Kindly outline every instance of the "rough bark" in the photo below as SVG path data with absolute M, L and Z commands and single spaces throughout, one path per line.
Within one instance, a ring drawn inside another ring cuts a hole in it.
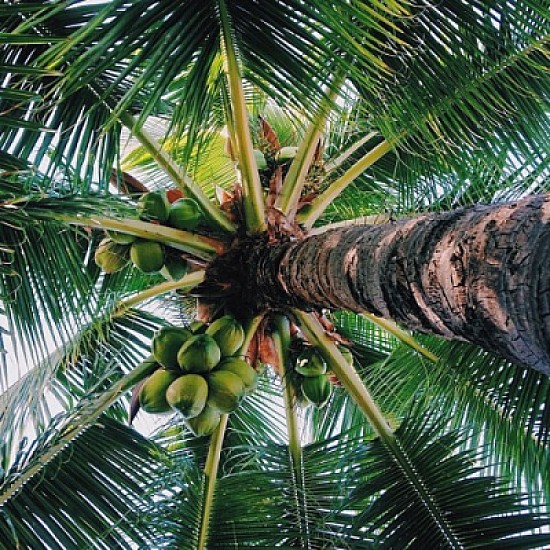
M 387 224 L 358 226 L 333 230 L 295 243 L 258 247 L 242 261 L 248 263 L 247 299 L 273 307 L 327 308 L 369 312 L 401 323 L 411 329 L 452 339 L 473 342 L 514 362 L 525 364 L 550 376 L 550 223 L 550 196 L 535 196 L 513 203 L 479 206 L 437 215 L 428 215 Z

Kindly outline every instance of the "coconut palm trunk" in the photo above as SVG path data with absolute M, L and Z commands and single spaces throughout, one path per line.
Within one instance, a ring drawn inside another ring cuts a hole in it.
M 295 306 L 304 309 L 330 308 L 367 312 L 397 321 L 411 329 L 452 339 L 472 342 L 518 363 L 524 364 L 550 375 L 550 272 L 548 265 L 550 246 L 550 197 L 540 195 L 513 203 L 479 206 L 436 215 L 427 215 L 379 225 L 354 226 L 330 230 L 294 243 L 258 248 L 250 260 L 250 276 L 248 288 L 253 288 L 257 303 L 266 302 L 272 307 Z

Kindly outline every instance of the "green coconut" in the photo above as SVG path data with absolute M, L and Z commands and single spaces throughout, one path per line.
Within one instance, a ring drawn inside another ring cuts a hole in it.
M 111 274 L 117 272 L 124 268 L 128 263 L 128 246 L 119 244 L 108 238 L 104 238 L 99 244 L 95 251 L 94 258 L 95 262 L 101 269 L 104 273 Z
M 200 334 L 205 333 L 208 327 L 208 325 L 207 324 L 203 322 L 198 320 L 195 320 L 189 324 L 187 328 L 194 334 Z
M 245 392 L 245 394 L 253 393 L 257 386 L 258 375 L 255 369 L 250 366 L 245 360 L 237 357 L 230 357 L 221 361 L 215 371 L 216 372 L 231 372 L 239 377 L 243 383 Z
M 199 224 L 203 218 L 202 210 L 197 202 L 191 198 L 181 198 L 172 203 L 168 212 L 168 224 L 175 228 L 189 231 L 193 231 Z
M 155 371 L 146 381 L 141 388 L 139 395 L 139 400 L 141 408 L 146 412 L 151 413 L 165 413 L 171 411 L 171 407 L 167 401 L 166 396 L 167 389 L 176 379 L 178 375 L 170 371 L 161 368 Z
M 287 147 L 283 147 L 278 151 L 277 156 L 277 163 L 285 163 L 290 161 L 294 159 L 297 153 L 298 147 L 289 146 Z
M 306 377 L 315 377 L 326 373 L 327 367 L 326 363 L 320 354 L 313 348 L 306 348 L 297 358 L 295 370 L 300 374 Z
M 162 223 L 167 221 L 168 217 L 168 204 L 165 193 L 160 191 L 153 191 L 143 194 L 140 198 L 137 204 L 137 209 L 139 218 L 145 221 L 152 221 L 150 220 L 158 221 Z
M 229 413 L 235 410 L 245 395 L 245 387 L 242 379 L 237 374 L 227 371 L 219 370 L 211 373 L 208 377 L 208 386 L 209 390 L 208 401 L 208 405 L 215 408 L 224 413 Z
M 254 149 L 254 155 L 257 167 L 259 171 L 266 169 L 268 165 L 264 154 L 261 150 Z
M 185 420 L 186 425 L 188 426 L 195 436 L 205 436 L 210 435 L 215 431 L 219 424 L 221 416 L 220 412 L 218 409 L 211 407 L 207 404 L 199 415 Z
M 199 334 L 191 337 L 183 344 L 178 353 L 177 358 L 178 363 L 183 371 L 189 373 L 205 373 L 213 369 L 219 362 L 221 358 L 220 348 L 212 337 L 206 334 Z
M 201 376 L 197 374 L 189 374 L 178 377 L 168 388 L 166 392 L 166 399 L 169 405 L 181 413 L 185 418 L 192 418 L 200 414 L 205 406 L 208 394 L 208 386 L 206 380 Z
M 325 375 L 320 375 L 315 377 L 307 377 L 302 380 L 302 391 L 305 397 L 314 405 L 319 408 L 326 404 L 332 392 L 332 386 Z
M 160 243 L 143 239 L 138 239 L 131 245 L 130 252 L 130 258 L 136 267 L 145 273 L 151 273 L 159 271 L 164 266 L 164 246 Z
M 223 357 L 232 356 L 239 350 L 243 343 L 245 335 L 242 327 L 239 322 L 230 315 L 226 315 L 218 319 L 211 324 L 205 332 L 215 340 L 219 347 Z
M 178 352 L 184 343 L 194 335 L 188 330 L 181 327 L 161 327 L 155 334 L 152 341 L 152 351 L 156 360 L 167 369 L 174 370 L 181 372 L 177 359 Z
M 119 244 L 130 244 L 134 242 L 137 238 L 136 236 L 126 233 L 114 231 L 106 231 L 110 239 Z
M 165 257 L 164 265 L 161 270 L 161 274 L 168 280 L 178 280 L 187 274 L 189 269 L 187 261 L 180 256 L 171 254 Z

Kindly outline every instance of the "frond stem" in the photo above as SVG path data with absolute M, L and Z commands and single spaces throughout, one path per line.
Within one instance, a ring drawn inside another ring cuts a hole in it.
M 360 148 L 373 138 L 378 135 L 378 131 L 372 131 L 365 135 L 334 159 L 324 164 L 325 173 L 328 174 L 339 167 L 352 155 Z
M 205 550 L 208 537 L 210 519 L 213 505 L 215 488 L 220 459 L 228 418 L 228 414 L 222 414 L 219 425 L 211 438 L 209 449 L 204 469 L 205 483 L 205 494 L 203 503 L 201 524 L 198 542 L 197 546 L 197 550 Z
M 344 189 L 373 164 L 393 148 L 393 145 L 389 141 L 384 140 L 365 155 L 336 180 L 322 193 L 312 202 L 311 207 L 305 214 L 297 216 L 297 221 L 307 229 L 311 228 L 316 221 L 330 204 Z
M 223 252 L 225 248 L 221 241 L 189 232 L 143 221 L 131 219 L 117 219 L 98 216 L 90 217 L 59 215 L 55 219 L 69 224 L 127 233 L 142 238 L 167 244 L 173 248 L 186 252 L 201 259 L 210 260 L 217 254 Z
M 253 150 L 253 145 L 249 126 L 248 115 L 242 83 L 241 74 L 237 58 L 230 18 L 225 0 L 218 0 L 223 48 L 225 55 L 225 71 L 228 82 L 234 122 L 235 138 L 237 143 L 240 168 L 243 175 L 243 199 L 247 229 L 252 233 L 264 231 L 266 227 L 263 192 L 259 174 Z
M 374 429 L 385 443 L 395 440 L 395 435 L 372 396 L 355 370 L 346 360 L 340 352 L 334 342 L 326 333 L 318 320 L 311 314 L 296 309 L 292 311 L 297 319 L 302 330 L 309 341 L 317 347 L 332 370 Z
M 120 301 L 115 310 L 113 317 L 118 317 L 125 314 L 128 310 L 136 305 L 149 299 L 155 297 L 165 294 L 174 290 L 190 290 L 205 280 L 205 270 L 200 270 L 186 275 L 180 279 L 175 281 L 167 281 L 151 287 L 143 291 L 138 293 L 130 298 Z
M 338 72 L 334 79 L 329 93 L 323 98 L 316 114 L 311 121 L 307 130 L 304 138 L 298 148 L 296 155 L 291 164 L 288 172 L 286 176 L 277 201 L 276 207 L 283 212 L 287 216 L 296 210 L 314 155 L 318 145 L 334 100 L 338 90 L 345 79 L 343 72 Z
M 412 336 L 400 327 L 393 321 L 382 318 L 369 313 L 363 313 L 362 315 L 373 323 L 377 325 L 422 355 L 429 360 L 435 363 L 439 363 L 439 358 L 423 346 Z
M 295 471 L 301 484 L 302 460 L 302 447 L 300 437 L 299 423 L 296 413 L 296 396 L 294 390 L 288 380 L 287 374 L 288 354 L 290 343 L 289 320 L 285 317 L 280 315 L 275 318 L 275 322 L 276 332 L 272 335 L 280 362 L 280 371 L 283 387 L 283 393 L 290 451 Z

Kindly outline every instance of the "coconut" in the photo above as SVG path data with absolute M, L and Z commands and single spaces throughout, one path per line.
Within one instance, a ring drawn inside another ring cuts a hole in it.
M 173 227 L 184 230 L 193 231 L 199 224 L 203 217 L 199 204 L 193 198 L 181 198 L 172 203 L 168 212 L 168 224 Z
M 187 274 L 189 269 L 187 261 L 180 256 L 171 254 L 165 257 L 164 265 L 161 271 L 161 273 L 166 279 L 171 280 L 178 280 Z
M 263 152 L 259 150 L 255 149 L 254 150 L 254 155 L 257 167 L 259 171 L 266 169 L 268 165 Z
M 221 415 L 220 411 L 215 408 L 206 405 L 202 412 L 198 415 L 192 418 L 186 419 L 185 423 L 188 426 L 195 436 L 203 436 L 210 435 L 215 431 L 219 424 Z
M 298 356 L 295 369 L 298 373 L 306 377 L 315 377 L 324 374 L 327 369 L 327 365 L 321 355 L 313 348 L 307 348 Z
M 177 358 L 178 363 L 184 372 L 191 373 L 205 373 L 213 369 L 219 363 L 221 356 L 220 349 L 214 339 L 206 334 L 199 334 L 191 337 L 183 344 L 178 353 Z
M 208 386 L 209 390 L 208 401 L 208 405 L 215 408 L 224 413 L 229 413 L 235 410 L 244 396 L 245 392 L 244 384 L 241 378 L 232 372 L 219 370 L 211 373 L 208 377 Z
M 208 394 L 208 386 L 206 381 L 202 376 L 195 374 L 189 374 L 178 377 L 168 388 L 166 392 L 166 400 L 171 407 L 181 412 L 184 417 L 188 418 L 192 418 L 200 414 L 205 406 Z
M 218 319 L 211 324 L 205 332 L 215 340 L 219 347 L 223 357 L 232 356 L 239 350 L 243 343 L 245 334 L 241 325 L 229 314 Z
M 283 147 L 278 151 L 277 156 L 277 163 L 285 163 L 290 161 L 294 159 L 297 153 L 298 148 L 290 146 L 288 147 Z
M 221 361 L 219 365 L 216 368 L 214 372 L 222 371 L 225 372 L 231 372 L 239 377 L 243 383 L 245 392 L 245 394 L 251 393 L 256 389 L 258 376 L 257 372 L 243 359 L 235 357 L 230 357 Z
M 155 220 L 153 221 L 165 222 L 168 218 L 168 204 L 166 198 L 165 193 L 160 191 L 154 191 L 143 194 L 140 198 L 137 205 L 138 214 L 140 219 L 147 221 Z
M 320 375 L 315 377 L 307 377 L 302 380 L 302 391 L 304 395 L 311 403 L 320 408 L 326 404 L 332 392 L 332 386 L 325 375 Z
M 180 327 L 161 327 L 155 334 L 152 341 L 152 351 L 156 360 L 167 369 L 174 370 L 181 372 L 177 359 L 178 352 L 181 347 L 188 339 L 192 337 L 192 333 L 187 329 Z
M 128 246 L 119 244 L 108 238 L 104 238 L 99 244 L 94 255 L 94 259 L 97 265 L 107 274 L 111 274 L 121 270 L 128 264 Z
M 138 239 L 132 244 L 130 250 L 130 257 L 135 266 L 145 273 L 151 273 L 159 271 L 164 266 L 164 248 L 162 244 L 157 242 L 142 239 Z
M 110 239 L 119 244 L 130 244 L 135 241 L 137 237 L 133 235 L 126 233 L 114 231 L 106 231 Z
M 170 412 L 171 408 L 166 398 L 166 392 L 169 386 L 175 381 L 178 375 L 162 368 L 155 371 L 145 382 L 141 388 L 139 395 L 139 400 L 141 408 L 146 412 L 151 413 L 163 413 Z

